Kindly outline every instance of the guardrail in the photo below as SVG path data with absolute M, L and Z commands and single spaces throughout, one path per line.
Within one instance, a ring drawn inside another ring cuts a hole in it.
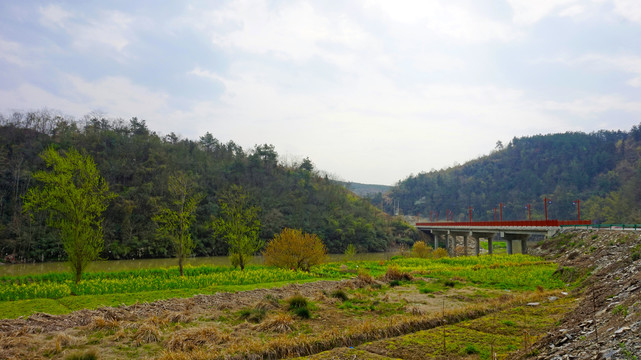
M 641 230 L 641 224 L 593 224 L 588 226 L 585 226 L 585 228 L 599 229 L 620 230 Z M 583 225 L 561 225 L 562 228 L 583 228 Z

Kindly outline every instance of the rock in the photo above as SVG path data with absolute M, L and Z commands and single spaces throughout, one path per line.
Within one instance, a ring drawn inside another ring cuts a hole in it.
M 615 331 L 614 334 L 617 335 L 621 334 L 627 331 L 631 330 L 631 328 L 626 326 L 622 327 Z
M 558 297 L 554 296 L 551 296 L 547 299 L 551 302 L 555 302 L 554 301 L 558 300 Z
M 617 349 L 615 350 L 611 349 L 607 349 L 602 351 L 601 352 L 601 356 L 605 359 L 611 359 L 620 351 Z
M 569 294 L 566 292 L 561 292 L 561 295 L 566 296 Z
M 530 306 L 538 306 L 541 304 L 538 302 L 530 302 L 532 303 L 528 303 L 525 305 Z

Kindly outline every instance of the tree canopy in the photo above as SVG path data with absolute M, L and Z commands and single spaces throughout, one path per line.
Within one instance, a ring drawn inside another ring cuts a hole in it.
M 239 266 L 242 271 L 251 260 L 254 254 L 258 252 L 263 246 L 263 241 L 259 237 L 260 223 L 258 219 L 259 208 L 250 204 L 249 195 L 240 187 L 236 185 L 232 185 L 230 189 L 224 192 L 219 201 L 220 208 L 219 217 L 215 218 L 213 222 L 213 226 L 215 230 L 214 236 L 223 240 L 228 246 L 230 259 L 233 266 Z
M 103 240 L 102 215 L 113 196 L 109 191 L 109 186 L 100 175 L 92 158 L 87 155 L 82 155 L 73 148 L 61 154 L 52 147 L 48 147 L 42 154 L 42 158 L 51 171 L 38 171 L 32 177 L 43 185 L 30 188 L 25 196 L 24 210 L 31 213 L 44 211 L 48 212 L 47 224 L 59 230 L 61 240 L 76 282 L 79 282 L 83 271 L 90 262 L 97 259 L 103 248 Z
M 126 120 L 88 116 L 78 121 L 44 111 L 27 113 L 16 113 L 7 118 L 0 115 L 0 250 L 3 256 L 13 254 L 20 261 L 63 260 L 66 256 L 55 232 L 46 223 L 46 214 L 36 214 L 32 219 L 22 212 L 22 197 L 34 183 L 33 173 L 44 167 L 43 160 L 37 155 L 52 144 L 62 150 L 73 148 L 80 149 L 92 156 L 99 171 L 110 185 L 110 190 L 117 195 L 104 213 L 103 233 L 104 245 L 101 257 L 111 259 L 170 257 L 175 254 L 171 238 L 158 236 L 156 223 L 152 219 L 167 198 L 169 177 L 179 171 L 189 175 L 195 192 L 205 196 L 195 209 L 195 219 L 189 231 L 194 245 L 192 256 L 228 255 L 228 245 L 222 238 L 214 237 L 211 218 L 221 215 L 219 200 L 222 194 L 233 185 L 241 186 L 260 210 L 258 217 L 260 225 L 258 237 L 266 242 L 286 227 L 317 234 L 332 253 L 343 253 L 350 242 L 361 251 L 381 251 L 398 242 L 411 243 L 420 235 L 401 221 L 384 215 L 366 200 L 358 197 L 334 182 L 330 177 L 315 168 L 309 159 L 296 163 L 282 163 L 274 146 L 265 144 L 245 149 L 232 141 L 222 142 L 215 138 L 211 131 L 193 141 L 175 133 L 165 137 L 148 128 L 144 119 L 134 118 Z
M 194 242 L 192 241 L 190 229 L 195 219 L 195 211 L 199 203 L 203 198 L 202 194 L 192 194 L 190 182 L 186 175 L 182 171 L 170 176 L 168 180 L 168 190 L 169 204 L 160 208 L 159 212 L 154 215 L 152 219 L 158 226 L 159 233 L 170 238 L 174 246 L 175 255 L 178 258 L 180 275 L 183 276 L 183 263 L 186 257 L 190 255 L 194 247 Z

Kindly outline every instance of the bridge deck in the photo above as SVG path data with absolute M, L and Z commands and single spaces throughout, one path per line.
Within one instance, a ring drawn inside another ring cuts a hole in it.
M 576 225 L 591 225 L 591 220 L 543 220 L 527 221 L 492 221 L 470 222 L 424 222 L 416 223 L 416 227 L 431 228 L 458 228 L 462 229 L 477 228 L 486 228 L 490 229 L 505 228 L 528 228 L 537 229 Z

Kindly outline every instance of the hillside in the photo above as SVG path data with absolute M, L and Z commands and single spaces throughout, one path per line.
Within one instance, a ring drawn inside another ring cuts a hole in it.
M 503 218 L 507 220 L 528 219 L 527 205 L 531 203 L 532 219 L 544 219 L 544 198 L 551 200 L 548 207 L 548 218 L 577 219 L 577 208 L 573 201 L 581 200 L 582 219 L 590 218 L 598 222 L 641 222 L 641 213 L 637 204 L 641 199 L 639 161 L 641 157 L 641 129 L 636 126 L 630 131 L 601 131 L 589 134 L 576 132 L 515 138 L 504 147 L 500 145 L 490 154 L 455 167 L 407 177 L 389 191 L 387 201 L 372 199 L 374 205 L 385 203 L 385 212 L 392 213 L 394 204 L 397 200 L 404 214 L 411 215 L 422 214 L 423 219 L 439 212 L 439 219 L 444 220 L 448 210 L 453 211 L 455 220 L 467 220 L 469 207 L 473 207 L 473 218 L 477 220 L 493 220 L 494 209 L 503 204 Z
M 148 128 L 144 120 L 133 118 L 128 121 L 89 117 L 80 122 L 40 113 L 15 114 L 10 118 L 0 117 L 0 250 L 3 256 L 12 255 L 20 261 L 44 261 L 64 258 L 63 250 L 55 232 L 45 226 L 44 213 L 32 219 L 22 212 L 22 197 L 30 186 L 38 185 L 31 179 L 33 172 L 46 169 L 39 155 L 48 145 L 63 150 L 73 147 L 92 156 L 103 176 L 117 195 L 105 214 L 104 229 L 105 246 L 102 257 L 108 259 L 146 258 L 172 256 L 171 243 L 157 236 L 155 225 L 151 218 L 165 198 L 167 178 L 178 170 L 186 173 L 193 182 L 195 191 L 205 194 L 205 199 L 200 203 L 192 236 L 196 243 L 195 256 L 227 255 L 226 244 L 213 237 L 211 221 L 218 213 L 218 196 L 233 184 L 241 185 L 250 195 L 254 204 L 260 208 L 260 236 L 267 241 L 284 227 L 299 228 L 306 232 L 318 234 L 331 252 L 342 253 L 348 244 L 355 244 L 360 251 L 382 251 L 398 242 L 410 242 L 418 233 L 401 221 L 388 217 L 371 205 L 319 173 L 309 159 L 290 166 L 281 164 L 274 146 L 265 144 L 246 150 L 232 142 L 222 143 L 209 132 L 196 141 L 182 138 L 172 133 L 162 137 Z

